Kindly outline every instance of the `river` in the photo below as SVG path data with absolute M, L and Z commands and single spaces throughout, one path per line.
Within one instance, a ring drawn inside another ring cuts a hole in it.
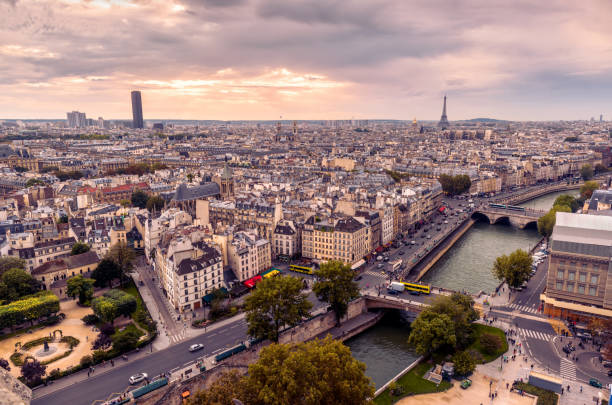
M 519 229 L 503 224 L 491 225 L 484 222 L 476 222 L 430 270 L 423 279 L 427 283 L 456 290 L 464 290 L 475 293 L 481 290 L 491 293 L 499 283 L 490 271 L 497 256 L 509 253 L 519 248 L 530 249 L 540 238 L 536 229 Z M 375 326 L 346 342 L 351 349 L 354 357 L 366 364 L 366 373 L 374 382 L 376 387 L 380 387 L 415 360 L 417 356 L 406 343 L 409 333 L 409 323 L 399 312 L 391 311 Z M 525 207 L 548 210 L 558 195 L 577 192 L 573 191 L 553 193 L 522 204 Z

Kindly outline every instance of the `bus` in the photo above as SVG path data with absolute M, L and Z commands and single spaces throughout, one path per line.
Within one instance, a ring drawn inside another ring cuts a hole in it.
M 313 275 L 314 271 L 312 267 L 311 267 L 295 265 L 294 266 L 293 264 L 289 266 L 289 270 L 296 272 Z
M 273 268 L 270 269 L 261 273 L 264 279 L 271 278 L 282 274 L 282 272 L 278 269 L 273 267 Z
M 414 291 L 425 294 L 430 294 L 431 290 L 430 285 L 415 283 L 401 282 L 404 286 L 406 290 L 410 291 Z

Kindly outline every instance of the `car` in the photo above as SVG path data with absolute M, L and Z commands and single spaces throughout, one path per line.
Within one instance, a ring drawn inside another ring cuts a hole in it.
M 431 239 L 431 235 L 427 235 L 427 239 Z
M 380 263 L 378 265 L 377 263 L 377 268 L 380 269 L 384 267 L 384 264 Z
M 602 388 L 603 385 L 602 384 L 600 381 L 594 378 L 591 378 L 589 381 L 589 385 L 590 385 L 597 388 Z
M 606 368 L 612 368 L 612 362 L 606 362 L 602 365 Z
M 190 346 L 189 349 L 190 352 L 194 352 L 200 350 L 204 348 L 204 345 L 200 343 L 198 343 Z
M 608 376 L 611 377 L 612 377 L 612 370 L 609 370 L 608 372 Z
M 385 262 L 388 262 L 389 261 L 389 257 L 385 256 L 384 259 Z
M 410 243 L 411 245 L 415 245 L 416 243 L 413 239 Z
M 400 255 L 400 256 L 404 254 L 404 251 L 399 251 L 398 255 Z
M 461 383 L 461 387 L 462 389 L 466 389 L 470 387 L 472 385 L 472 381 L 471 380 L 466 378 Z
M 359 275 L 355 277 L 354 280 L 357 281 L 361 280 L 363 278 L 362 275 Z
M 449 223 L 447 219 L 446 221 L 445 219 L 444 224 L 448 224 Z
M 139 374 L 132 375 L 129 379 L 129 383 L 132 385 L 136 384 L 148 378 L 148 374 L 146 373 L 137 373 Z
M 398 295 L 399 293 L 399 292 L 392 289 L 387 289 L 387 293 L 391 295 Z

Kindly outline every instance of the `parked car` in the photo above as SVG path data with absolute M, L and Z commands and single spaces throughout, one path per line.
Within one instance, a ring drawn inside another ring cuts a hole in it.
M 404 254 L 404 251 L 399 251 L 398 255 L 400 255 L 400 256 Z
M 591 378 L 589 381 L 589 385 L 590 385 L 597 388 L 602 388 L 602 383 L 598 380 L 594 378 Z
M 464 379 L 461 383 L 461 387 L 462 389 L 466 389 L 470 387 L 472 385 L 472 381 L 469 379 Z
M 189 349 L 190 352 L 194 352 L 200 350 L 204 348 L 204 345 L 199 343 L 198 343 L 190 346 Z
M 129 382 L 132 386 L 133 385 L 142 381 L 148 378 L 148 374 L 146 373 L 139 373 L 137 374 L 133 375 L 129 378 Z

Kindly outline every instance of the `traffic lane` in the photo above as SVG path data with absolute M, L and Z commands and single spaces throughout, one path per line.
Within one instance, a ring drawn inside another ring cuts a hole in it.
M 546 285 L 548 265 L 548 260 L 546 260 L 539 265 L 535 275 L 528 282 L 527 288 L 520 292 L 513 302 L 522 305 L 534 307 L 538 307 L 540 304 L 540 296 Z
M 529 350 L 531 356 L 539 362 L 541 366 L 546 367 L 559 374 L 560 359 L 554 347 L 553 338 L 549 340 L 543 340 L 521 335 L 521 339 Z M 522 329 L 535 331 L 547 335 L 555 335 L 555 332 L 551 325 L 547 322 L 542 322 L 534 320 L 517 317 L 514 321 L 515 325 Z
M 579 371 L 585 376 L 587 376 L 584 381 L 588 381 L 589 378 L 596 378 L 602 382 L 605 385 L 612 383 L 612 377 L 608 377 L 607 373 L 610 368 L 604 368 L 602 364 L 599 361 L 600 352 L 592 351 L 588 351 L 579 353 L 577 363 L 576 361 L 577 371 Z
M 130 386 L 127 380 L 130 376 L 140 372 L 146 372 L 151 377 L 167 372 L 199 357 L 211 355 L 246 339 L 247 326 L 245 321 L 242 319 L 224 326 L 225 327 L 183 342 L 164 350 L 122 365 L 123 360 L 116 359 L 117 368 L 101 374 L 95 374 L 87 380 L 33 400 L 32 405 L 62 405 L 66 403 L 77 404 L 89 404 L 98 399 L 106 399 L 110 394 L 121 391 Z M 192 353 L 188 351 L 189 346 L 195 343 L 203 343 L 205 349 Z

